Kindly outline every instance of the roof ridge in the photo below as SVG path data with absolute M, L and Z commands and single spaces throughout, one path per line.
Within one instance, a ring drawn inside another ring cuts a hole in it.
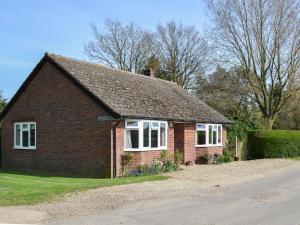
M 55 60 L 55 57 L 59 58 L 63 58 L 63 59 L 75 61 L 80 63 L 89 64 L 89 65 L 101 67 L 107 69 L 107 70 L 116 71 L 129 75 L 139 76 L 143 77 L 147 79 L 155 79 L 163 82 L 167 82 L 175 85 L 179 87 L 180 87 L 178 84 L 172 81 L 162 79 L 155 77 L 150 77 L 143 74 L 133 72 L 119 69 L 115 68 L 109 67 L 106 65 L 98 63 L 85 60 L 73 58 L 74 57 L 65 56 L 58 54 L 50 52 L 46 52 L 45 55 Z

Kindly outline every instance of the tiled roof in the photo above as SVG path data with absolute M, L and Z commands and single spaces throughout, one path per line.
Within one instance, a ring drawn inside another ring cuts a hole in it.
M 67 72 L 77 81 L 113 111 L 120 116 L 128 118 L 141 118 L 164 119 L 182 121 L 202 122 L 225 123 L 232 122 L 210 107 L 194 95 L 185 90 L 173 82 L 146 76 L 125 71 L 108 68 L 102 65 L 74 59 L 54 54 L 47 53 L 46 55 Z

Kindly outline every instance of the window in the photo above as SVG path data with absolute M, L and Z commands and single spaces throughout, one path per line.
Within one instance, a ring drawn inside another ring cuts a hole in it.
M 14 126 L 14 148 L 23 149 L 36 149 L 36 123 L 34 122 L 24 122 L 20 123 L 15 123 Z
M 143 122 L 143 147 L 149 147 L 150 133 L 150 123 L 148 122 Z
M 135 121 L 127 121 L 126 124 L 126 129 L 127 127 L 125 134 L 126 144 L 126 148 L 131 149 L 135 149 L 139 148 L 139 124 Z
M 205 145 L 206 143 L 206 130 L 205 125 L 197 125 L 197 145 Z
M 159 149 L 163 149 L 167 148 L 167 122 L 163 121 L 136 120 L 127 120 L 125 123 L 125 150 L 146 150 Z
M 196 145 L 199 146 L 207 146 L 222 145 L 222 125 L 216 124 L 196 124 Z
M 164 146 L 165 148 L 166 144 L 166 123 L 161 123 L 160 126 L 160 146 Z

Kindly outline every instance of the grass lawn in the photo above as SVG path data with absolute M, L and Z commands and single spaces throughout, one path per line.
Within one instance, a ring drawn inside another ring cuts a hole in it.
M 4 171 L 0 170 L 0 206 L 9 206 L 16 205 L 33 204 L 45 201 L 49 201 L 62 196 L 67 193 L 95 188 L 118 185 L 143 182 L 148 181 L 156 181 L 168 179 L 168 176 L 154 176 L 132 177 L 128 177 L 113 179 L 104 179 L 82 178 L 73 178 L 50 176 L 45 175 L 25 174 Z

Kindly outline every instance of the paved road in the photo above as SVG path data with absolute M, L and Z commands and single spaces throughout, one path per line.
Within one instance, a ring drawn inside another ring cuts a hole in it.
M 200 198 L 196 196 L 191 196 L 174 199 L 164 199 L 140 202 L 92 216 L 55 223 L 61 225 L 70 224 L 74 225 L 83 224 L 94 225 L 92 224 L 114 225 L 118 224 L 143 225 L 171 225 L 184 224 L 207 225 L 264 225 L 268 224 L 275 225 L 300 225 L 300 170 L 299 168 L 292 171 L 255 181 L 245 184 L 222 189 L 220 186 L 220 191 L 214 192 L 204 198 Z

